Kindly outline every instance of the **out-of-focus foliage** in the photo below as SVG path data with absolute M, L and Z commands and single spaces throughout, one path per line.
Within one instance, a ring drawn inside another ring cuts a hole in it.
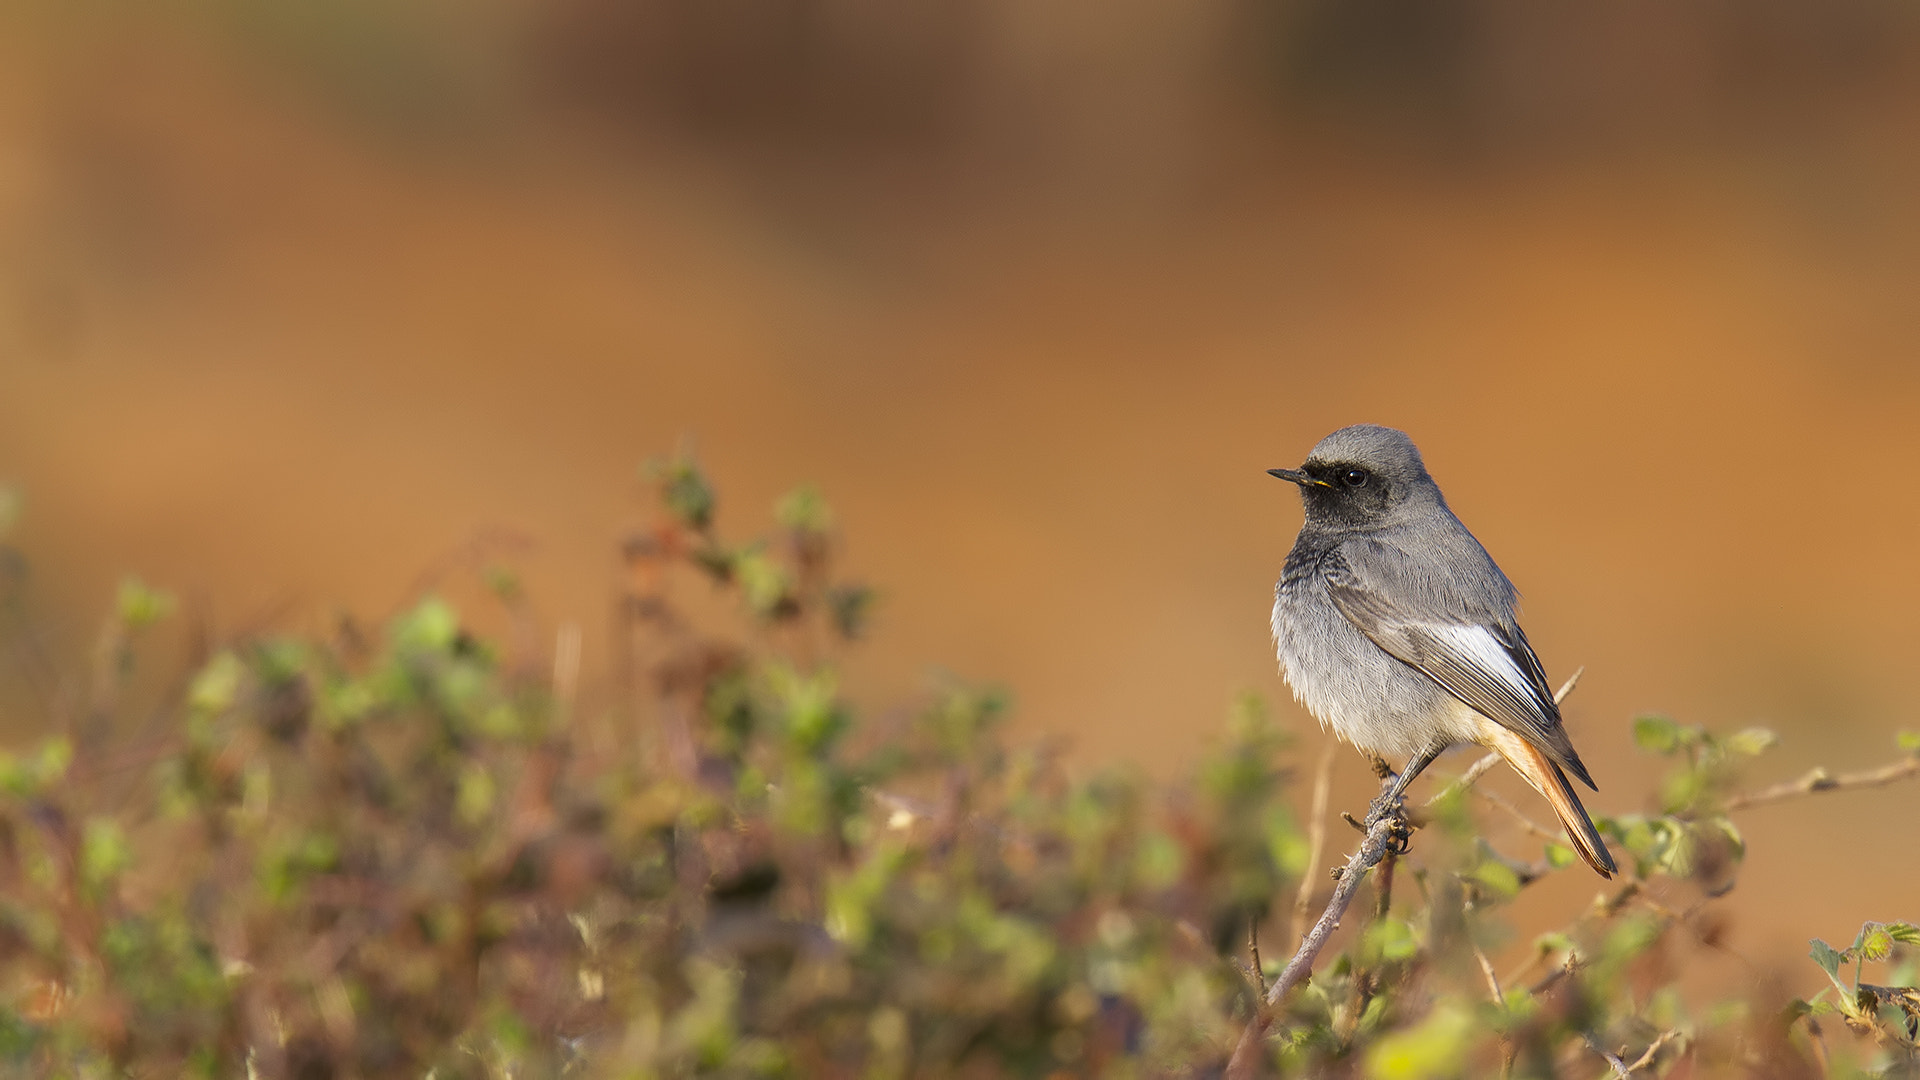
M 1148 1076 L 1218 1072 L 1256 1011 L 1263 976 L 1244 963 L 1248 923 L 1267 917 L 1313 868 L 1281 737 L 1252 700 L 1241 702 L 1193 780 L 1164 793 L 1123 771 L 1076 779 L 1047 748 L 1009 746 L 996 732 L 1006 700 L 981 686 L 944 684 L 910 707 L 863 715 L 841 691 L 834 661 L 865 628 L 873 594 L 835 572 L 832 513 L 810 490 L 781 501 L 776 536 L 736 545 L 717 533 L 714 490 L 688 460 L 651 467 L 663 515 L 628 543 L 617 696 L 588 708 L 571 701 L 570 682 L 508 664 L 442 600 L 426 596 L 377 635 L 236 640 L 216 649 L 171 702 L 171 731 L 134 780 L 86 759 L 102 749 L 62 736 L 0 758 L 0 1070 L 59 1076 Z M 1773 741 L 1761 731 L 1721 737 L 1648 718 L 1635 727 L 1640 744 L 1675 761 L 1658 814 L 1600 820 L 1627 857 L 1624 883 L 1532 948 L 1525 968 L 1499 977 L 1486 957 L 1510 937 L 1504 913 L 1548 873 L 1587 873 L 1553 842 L 1532 862 L 1489 847 L 1463 788 L 1438 799 L 1410 854 L 1375 872 L 1375 904 L 1270 1027 L 1264 1066 L 1288 1075 L 1420 1077 L 1840 1070 L 1854 1057 L 1883 1071 L 1913 1070 L 1920 995 L 1911 988 L 1918 932 L 1908 922 L 1869 923 L 1847 950 L 1813 946 L 1832 986 L 1802 1002 L 1688 1002 L 1664 960 L 1673 936 L 1734 883 L 1744 847 L 1726 812 L 1737 765 Z M 170 597 L 129 580 L 101 638 L 110 683 L 143 625 L 169 617 Z M 709 592 L 736 611 L 729 630 L 697 629 L 685 601 Z M 1854 1038 L 1830 1045 L 1820 1021 L 1838 1015 Z M 1884 985 L 1861 981 L 1865 964 L 1895 964 Z M 1269 972 L 1285 961 L 1279 933 L 1269 929 Z

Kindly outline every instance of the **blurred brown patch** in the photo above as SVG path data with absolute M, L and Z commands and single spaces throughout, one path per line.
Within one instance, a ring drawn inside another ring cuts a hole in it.
M 1554 676 L 1589 667 L 1569 715 L 1610 810 L 1636 808 L 1649 794 L 1625 721 L 1646 707 L 1725 727 L 1764 720 L 1786 734 L 1773 770 L 1878 761 L 1907 712 L 1920 504 L 1911 286 L 1920 261 L 1915 18 L 1894 5 L 1688 4 L 1542 10 L 1516 3 L 1242 5 L 1138 2 L 1086 11 L 981 2 L 719 4 L 577 0 L 553 7 L 480 5 L 445 27 L 422 5 L 342 5 L 325 25 L 158 14 L 88 24 L 50 9 L 4 16 L 0 92 L 0 473 L 25 487 L 35 640 L 0 665 L 8 717 L 41 716 L 67 699 L 42 658 L 79 655 L 122 572 L 174 587 L 211 636 L 267 621 L 329 625 L 341 609 L 383 619 L 448 551 L 502 522 L 537 538 L 522 567 L 531 641 L 583 626 L 588 682 L 608 669 L 606 632 L 634 463 L 690 433 L 730 494 L 722 515 L 757 522 L 780 491 L 809 480 L 837 506 L 863 572 L 886 588 L 873 642 L 847 676 L 870 701 L 898 696 L 934 661 L 1010 682 L 1031 728 L 1073 733 L 1083 759 L 1133 758 L 1164 774 L 1192 758 L 1239 687 L 1285 700 L 1265 637 L 1268 591 L 1298 516 L 1261 470 L 1294 462 L 1331 427 L 1371 419 L 1411 430 L 1460 511 L 1528 594 L 1527 626 Z M 1893 790 L 1752 813 L 1734 949 L 1796 957 L 1809 924 L 1845 932 L 1917 884 L 1850 821 L 1906 813 L 1912 793 Z M 160 638 L 140 662 L 158 679 L 190 646 Z M 1334 805 L 1360 806 L 1365 769 L 1343 762 Z M 1803 871 L 1808 851 L 1852 874 L 1844 890 Z M 1588 891 L 1570 880 L 1544 890 L 1570 906 Z

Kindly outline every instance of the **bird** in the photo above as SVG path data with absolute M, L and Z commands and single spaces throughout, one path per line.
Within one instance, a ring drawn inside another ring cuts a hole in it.
M 1269 474 L 1299 486 L 1306 517 L 1276 583 L 1271 625 L 1278 662 L 1295 697 L 1326 729 L 1369 755 L 1403 757 L 1408 763 L 1370 810 L 1367 825 L 1400 811 L 1406 787 L 1446 749 L 1474 743 L 1494 751 L 1552 806 L 1580 858 L 1605 879 L 1617 872 L 1615 862 L 1569 781 L 1569 774 L 1598 792 L 1566 731 L 1540 661 L 1516 619 L 1517 590 L 1476 538 L 1452 512 L 1411 438 L 1392 427 L 1364 424 L 1341 428 L 1318 442 L 1299 469 L 1271 468 Z

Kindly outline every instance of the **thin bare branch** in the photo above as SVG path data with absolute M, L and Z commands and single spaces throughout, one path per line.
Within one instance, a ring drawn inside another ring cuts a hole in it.
M 1502 760 L 1497 753 L 1488 753 L 1478 760 L 1456 780 L 1428 799 L 1425 806 L 1432 807 L 1455 790 L 1461 790 L 1470 788 L 1493 767 Z
M 1331 772 L 1338 745 L 1336 740 L 1328 738 L 1316 767 L 1311 810 L 1308 823 L 1309 855 L 1293 905 L 1289 940 L 1300 941 L 1305 933 L 1316 873 L 1324 852 Z
M 1562 840 L 1562 834 L 1558 831 L 1550 830 L 1534 821 L 1508 800 L 1494 792 L 1475 788 L 1472 793 L 1485 802 L 1505 812 L 1513 818 L 1528 832 L 1540 838 L 1550 841 L 1558 842 Z
M 1882 786 L 1920 777 L 1920 754 L 1883 767 L 1834 777 L 1821 768 L 1816 768 L 1800 778 L 1749 793 L 1733 795 L 1724 805 L 1725 810 L 1730 811 L 1787 800 L 1817 793 Z
M 1258 940 L 1259 916 L 1255 915 L 1250 919 L 1249 932 L 1249 943 L 1251 963 L 1256 982 L 1263 997 L 1266 989 L 1265 973 Z
M 1626 1073 L 1631 1074 L 1651 1065 L 1661 1049 L 1680 1036 L 1679 1031 L 1669 1030 L 1663 1032 L 1651 1043 L 1640 1057 L 1626 1067 Z
M 1488 957 L 1477 941 L 1473 941 L 1469 935 L 1469 942 L 1487 987 L 1492 1003 L 1503 1011 L 1505 1010 L 1505 1000 L 1498 977 Z
M 1555 705 L 1563 704 L 1565 700 L 1576 687 L 1585 670 L 1583 665 L 1575 669 L 1554 694 Z
M 1264 1002 L 1242 1034 L 1225 1073 L 1227 1080 L 1248 1080 L 1260 1074 L 1262 1059 L 1261 1045 L 1272 1018 L 1272 1009 L 1282 1003 L 1289 992 L 1308 978 L 1314 962 L 1351 904 L 1363 878 L 1384 859 L 1402 823 L 1392 817 L 1384 817 L 1369 829 L 1360 848 L 1353 853 L 1339 872 L 1337 883 L 1327 906 L 1281 974 L 1269 988 Z
M 1338 928 L 1342 916 L 1351 903 L 1361 881 L 1387 854 L 1397 823 L 1390 817 L 1374 824 L 1368 832 L 1362 845 L 1347 861 L 1327 907 L 1303 941 L 1299 949 L 1268 993 L 1268 1004 L 1278 1005 L 1293 987 L 1304 981 L 1310 972 L 1311 966 L 1333 931 Z
M 1629 1067 L 1620 1057 L 1604 1048 L 1595 1037 L 1589 1034 L 1585 1038 L 1586 1043 L 1593 1052 L 1604 1059 L 1612 1069 L 1615 1077 L 1624 1079 L 1629 1076 Z

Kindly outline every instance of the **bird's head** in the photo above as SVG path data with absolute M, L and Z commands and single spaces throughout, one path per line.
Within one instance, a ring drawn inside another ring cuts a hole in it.
M 1441 501 L 1440 494 L 1412 440 L 1400 430 L 1377 425 L 1357 425 L 1339 429 L 1317 443 L 1300 469 L 1269 469 L 1269 474 L 1300 485 L 1309 524 L 1336 529 L 1369 528 L 1391 524 L 1414 509 Z

